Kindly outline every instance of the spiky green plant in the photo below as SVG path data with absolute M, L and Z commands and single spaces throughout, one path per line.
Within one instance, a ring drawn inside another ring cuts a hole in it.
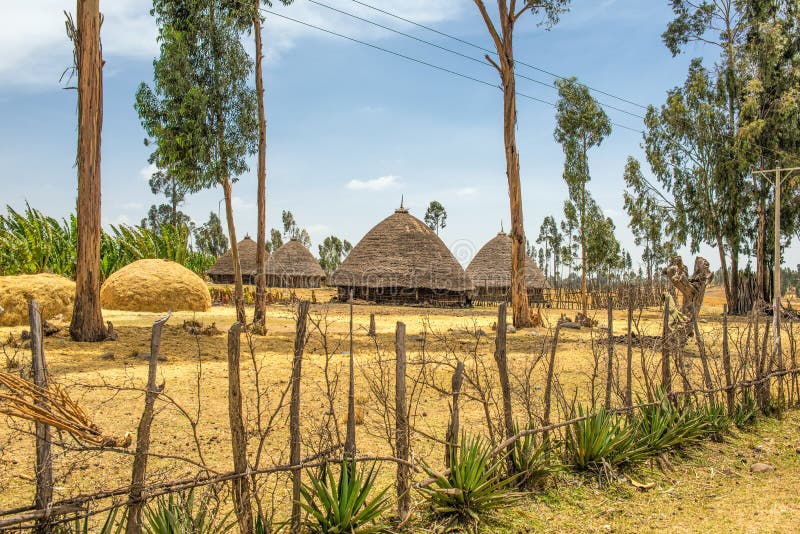
M 757 417 L 758 409 L 756 402 L 751 392 L 747 389 L 743 389 L 741 395 L 741 400 L 735 404 L 733 412 L 733 421 L 738 428 L 744 428 L 754 423 Z
M 65 220 L 59 221 L 54 218 L 46 216 L 26 203 L 26 209 L 20 213 L 7 205 L 7 215 L 0 215 L 0 275 L 32 274 L 46 272 L 69 276 L 74 275 L 76 250 L 75 220 L 72 216 L 69 221 Z
M 541 440 L 534 434 L 528 434 L 515 442 L 511 457 L 514 467 L 514 471 L 517 475 L 516 486 L 522 489 L 533 489 L 541 487 L 547 477 L 557 470 L 558 466 L 553 462 L 552 443 L 548 440 Z M 514 429 L 515 434 L 521 432 L 517 424 Z M 527 428 L 532 430 L 535 426 L 531 423 Z
M 634 439 L 637 444 L 645 449 L 647 455 L 654 456 L 667 450 L 696 443 L 702 439 L 709 431 L 709 424 L 704 414 L 691 408 L 681 408 L 674 406 L 663 392 L 657 392 L 658 405 L 652 406 L 646 406 L 637 413 L 632 424 L 634 429 Z
M 345 461 L 338 467 L 338 478 L 331 464 L 326 464 L 322 476 L 310 475 L 310 484 L 301 486 L 302 500 L 300 504 L 309 516 L 305 528 L 310 532 L 324 534 L 333 534 L 356 533 L 362 534 L 388 532 L 387 528 L 379 522 L 380 517 L 390 504 L 386 495 L 388 487 L 373 496 L 378 468 L 373 464 L 367 473 L 363 468 L 359 469 L 353 461 Z
M 125 528 L 125 511 L 119 519 L 116 519 L 120 508 L 113 508 L 108 513 L 103 524 L 99 530 L 90 529 L 89 518 L 89 514 L 79 514 L 71 521 L 58 524 L 53 529 L 54 534 L 87 534 L 91 533 L 104 534 L 121 534 Z
M 428 499 L 435 514 L 443 518 L 448 526 L 460 524 L 476 524 L 486 520 L 490 512 L 510 506 L 517 501 L 520 495 L 509 488 L 516 482 L 517 476 L 507 477 L 503 476 L 505 465 L 505 456 L 492 457 L 490 446 L 480 438 L 463 435 L 459 447 L 451 453 L 450 470 L 448 474 L 444 475 L 423 464 L 423 468 L 434 481 L 431 485 L 420 488 L 420 492 Z
M 171 494 L 157 498 L 154 502 L 149 504 L 144 512 L 143 530 L 144 534 L 208 534 L 228 532 L 235 526 L 235 522 L 229 521 L 232 512 L 223 513 L 221 503 L 212 493 L 208 493 L 196 501 L 194 489 L 181 494 Z
M 578 417 L 584 417 L 584 419 L 567 428 L 565 445 L 567 461 L 576 468 L 581 470 L 597 468 L 607 465 L 614 466 L 639 462 L 648 457 L 648 447 L 636 441 L 633 426 L 627 424 L 624 417 L 600 407 L 595 413 L 585 413 L 583 407 L 578 405 Z

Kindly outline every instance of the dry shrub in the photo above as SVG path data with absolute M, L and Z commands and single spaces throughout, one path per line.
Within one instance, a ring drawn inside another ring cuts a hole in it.
M 75 293 L 75 283 L 67 278 L 62 276 L 46 273 L 41 274 L 10 276 L 0 277 L 0 305 L 4 310 L 0 315 L 0 326 L 17 326 L 29 324 L 28 311 L 28 303 L 32 298 L 38 302 L 43 319 L 50 319 L 60 314 L 71 315 Z
M 118 310 L 132 311 L 163 312 L 168 310 L 205 311 L 211 307 L 211 297 L 206 283 L 193 272 L 177 263 L 171 261 L 155 259 L 144 259 L 132 263 L 112 274 L 104 283 L 101 290 L 101 303 L 104 308 Z

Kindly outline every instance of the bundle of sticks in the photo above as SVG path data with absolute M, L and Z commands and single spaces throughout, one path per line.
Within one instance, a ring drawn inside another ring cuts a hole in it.
M 48 425 L 68 433 L 81 443 L 104 447 L 116 447 L 125 448 L 131 445 L 132 437 L 127 431 L 124 437 L 118 438 L 104 435 L 98 426 L 92 422 L 82 408 L 72 400 L 60 385 L 52 383 L 45 387 L 40 387 L 31 382 L 11 373 L 0 371 L 0 384 L 8 390 L 0 389 L 0 413 L 14 417 Z

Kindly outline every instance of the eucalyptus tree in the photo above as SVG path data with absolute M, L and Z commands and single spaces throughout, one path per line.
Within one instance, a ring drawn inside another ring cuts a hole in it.
M 511 286 L 511 300 L 514 326 L 518 328 L 532 325 L 528 307 L 527 289 L 525 279 L 525 255 L 526 241 L 524 229 L 519 157 L 516 140 L 516 124 L 517 118 L 514 50 L 513 42 L 514 30 L 519 19 L 528 13 L 542 17 L 542 23 L 549 28 L 557 23 L 560 15 L 566 10 L 570 0 L 498 0 L 496 20 L 492 18 L 483 0 L 473 0 L 486 26 L 496 50 L 497 61 L 487 54 L 486 59 L 499 73 L 503 98 L 504 140 L 510 207 L 512 251 Z
M 671 195 L 673 218 L 670 230 L 677 242 L 685 242 L 688 238 L 693 253 L 697 252 L 702 242 L 717 247 L 722 269 L 726 298 L 730 307 L 732 303 L 725 242 L 727 224 L 731 211 L 741 209 L 737 199 L 729 194 L 730 177 L 728 164 L 730 152 L 728 143 L 720 142 L 728 135 L 725 92 L 719 90 L 720 79 L 715 79 L 703 66 L 701 60 L 695 59 L 691 64 L 684 86 L 669 90 L 666 103 L 657 109 L 652 106 L 648 109 L 645 120 L 646 130 L 644 136 L 646 154 L 652 170 L 665 191 Z
M 564 238 L 564 243 L 561 248 L 561 263 L 568 265 L 568 283 L 571 284 L 572 280 L 573 267 L 577 258 L 577 250 L 579 237 L 576 233 L 578 228 L 578 223 L 577 212 L 574 204 L 569 200 L 565 200 L 563 208 L 564 219 L 560 222 L 560 228 Z
M 291 211 L 284 210 L 282 213 L 283 235 L 283 239 L 288 240 L 297 240 L 307 248 L 311 247 L 311 242 L 310 237 L 306 229 L 299 227 Z
M 424 217 L 424 221 L 438 236 L 439 229 L 446 227 L 447 213 L 443 205 L 435 200 L 430 202 Z
M 629 155 L 624 172 L 624 179 L 627 187 L 623 193 L 624 201 L 624 208 L 630 219 L 630 228 L 634 236 L 635 244 L 644 247 L 642 258 L 645 264 L 648 283 L 652 282 L 654 269 L 660 264 L 665 264 L 670 247 L 666 245 L 666 229 L 671 219 L 669 210 L 644 177 L 642 173 L 639 161 Z
M 270 0 L 253 0 L 252 26 L 255 42 L 255 83 L 257 99 L 258 121 L 258 151 L 257 182 L 257 241 L 256 264 L 256 288 L 254 318 L 253 323 L 263 327 L 266 313 L 266 255 L 267 251 L 266 232 L 266 153 L 267 149 L 266 136 L 266 122 L 264 104 L 263 56 L 262 27 L 263 20 L 260 10 L 261 4 L 272 7 Z M 293 0 L 280 0 L 283 5 L 290 5 Z
M 237 321 L 246 324 L 241 273 L 232 204 L 232 185 L 247 168 L 246 157 L 255 151 L 257 137 L 256 94 L 247 84 L 254 65 L 242 46 L 241 36 L 252 24 L 252 10 L 233 0 L 202 0 L 178 3 L 167 0 L 155 0 L 151 12 L 156 18 L 159 28 L 160 55 L 154 62 L 154 88 L 142 83 L 136 94 L 136 107 L 143 127 L 155 146 L 150 158 L 151 162 L 180 181 L 190 193 L 219 185 L 223 189 L 229 238 L 234 266 Z
M 318 245 L 319 255 L 319 263 L 329 276 L 335 272 L 352 249 L 352 245 L 348 240 L 344 240 L 332 235 L 325 238 L 322 243 Z
M 585 315 L 588 311 L 586 280 L 587 270 L 587 238 L 589 209 L 594 201 L 587 189 L 587 184 L 590 180 L 588 153 L 590 149 L 600 145 L 611 132 L 611 123 L 604 110 L 594 99 L 586 86 L 578 84 L 575 78 L 561 79 L 556 82 L 559 94 L 556 117 L 557 123 L 554 133 L 555 140 L 561 144 L 565 155 L 565 160 L 563 177 L 567 184 L 571 203 L 574 205 L 577 217 L 581 252 L 581 294 L 582 310 Z
M 203 253 L 214 257 L 218 257 L 224 254 L 228 249 L 228 241 L 223 230 L 219 216 L 212 211 L 209 215 L 209 220 L 194 230 L 195 244 L 198 250 Z
M 101 213 L 101 134 L 103 119 L 103 62 L 100 35 L 102 16 L 99 10 L 99 0 L 78 0 L 76 10 L 76 24 L 70 16 L 67 21 L 67 32 L 74 45 L 74 65 L 78 78 L 78 124 L 77 167 L 78 181 L 77 222 L 76 291 L 72 317 L 69 330 L 73 341 L 94 342 L 104 340 L 107 336 L 100 303 L 100 271 Z
M 585 285 L 585 277 L 593 273 L 597 279 L 600 274 L 605 274 L 606 279 L 610 279 L 611 273 L 620 267 L 621 246 L 615 235 L 615 226 L 611 218 L 604 215 L 600 207 L 592 198 L 588 198 L 587 203 L 583 230 L 584 234 L 582 249 L 582 274 Z
M 546 216 L 540 228 L 539 235 L 536 242 L 545 244 L 545 254 L 547 261 L 552 257 L 553 263 L 553 267 L 552 274 L 554 282 L 557 282 L 558 276 L 559 262 L 563 237 L 553 216 Z M 546 276 L 549 269 L 546 263 L 539 266 L 544 268 Z

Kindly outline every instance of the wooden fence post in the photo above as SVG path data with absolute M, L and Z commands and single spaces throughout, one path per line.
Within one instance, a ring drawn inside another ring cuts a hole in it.
M 234 508 L 241 534 L 250 534 L 253 530 L 254 526 L 251 504 L 251 493 L 247 474 L 249 467 L 247 457 L 247 440 L 243 420 L 240 375 L 240 347 L 242 324 L 237 322 L 232 325 L 228 332 L 228 406 L 233 455 L 234 471 L 239 477 L 232 481 Z
M 605 398 L 605 409 L 610 411 L 611 405 L 611 395 L 613 387 L 613 367 L 614 363 L 613 359 L 614 353 L 613 322 L 613 298 L 609 290 L 607 302 L 608 326 L 608 351 L 607 372 Z
M 459 410 L 459 396 L 463 381 L 464 362 L 458 361 L 457 365 L 452 377 L 451 384 L 452 396 L 450 414 L 450 419 L 446 435 L 445 458 L 445 465 L 448 469 L 451 464 L 451 459 L 453 452 L 457 449 L 459 442 L 460 413 Z
M 294 354 L 291 377 L 290 424 L 290 465 L 299 466 L 301 462 L 300 406 L 300 392 L 302 365 L 302 360 L 306 341 L 307 319 L 309 307 L 309 301 L 301 301 L 299 307 L 294 348 Z M 292 495 L 291 526 L 290 530 L 292 534 L 299 534 L 302 528 L 301 521 L 301 508 L 300 504 L 301 492 L 301 482 L 302 470 L 297 467 L 292 472 Z
M 348 407 L 346 427 L 346 436 L 344 448 L 345 457 L 354 458 L 356 454 L 355 414 L 354 381 L 354 357 L 353 320 L 353 291 L 351 288 L 349 298 L 349 367 L 348 390 Z
M 398 517 L 401 524 L 408 519 L 410 511 L 410 470 L 407 462 L 409 458 L 409 436 L 408 409 L 406 399 L 406 353 L 405 348 L 406 328 L 404 323 L 398 322 L 396 326 L 396 340 L 395 344 L 396 352 L 395 393 L 395 445 L 397 457 L 402 461 L 397 463 L 397 474 L 396 479 L 397 489 Z
M 498 308 L 497 331 L 495 352 L 494 356 L 498 369 L 502 395 L 503 411 L 505 434 L 506 440 L 515 434 L 514 430 L 510 384 L 507 357 L 507 306 L 506 302 L 502 302 Z M 508 475 L 512 477 L 515 471 L 513 459 L 514 444 L 509 445 L 509 453 L 506 459 L 507 463 Z
M 626 385 L 625 390 L 625 404 L 626 408 L 630 408 L 633 405 L 632 400 L 632 359 L 633 355 L 632 340 L 632 327 L 633 317 L 634 299 L 630 298 L 628 303 L 627 324 L 627 338 L 626 336 L 627 354 Z
M 734 391 L 731 387 L 732 383 L 732 374 L 730 356 L 728 334 L 728 308 L 727 304 L 723 304 L 723 326 L 722 349 L 723 364 L 724 370 L 726 390 L 727 412 L 729 417 L 733 417 L 734 407 Z
M 370 313 L 370 324 L 368 334 L 371 338 L 376 336 L 376 332 L 375 315 L 374 313 Z
M 662 380 L 661 384 L 664 394 L 669 396 L 672 392 L 672 382 L 670 362 L 670 353 L 669 346 L 670 340 L 669 329 L 669 298 L 666 294 L 664 297 L 664 308 L 661 344 L 662 342 L 661 367 Z
M 555 359 L 561 324 L 557 323 L 552 344 L 550 358 L 548 366 L 547 377 L 544 394 L 544 403 L 543 426 L 549 426 L 550 424 L 552 385 L 554 374 Z M 543 441 L 547 441 L 548 437 L 548 433 L 546 430 L 543 434 Z
M 36 444 L 35 474 L 36 482 L 35 507 L 40 510 L 47 510 L 52 502 L 53 484 L 51 445 L 51 438 L 50 429 L 48 425 L 37 422 L 35 426 Z M 28 305 L 30 332 L 30 346 L 32 354 L 32 367 L 33 381 L 37 387 L 46 388 L 48 383 L 48 373 L 44 354 L 43 343 L 42 321 L 38 304 L 32 299 Z M 37 521 L 34 530 L 37 534 L 49 534 L 53 530 L 48 516 Z M 46 409 L 45 399 L 37 398 L 36 404 Z
M 156 386 L 157 374 L 157 363 L 159 354 L 162 329 L 170 317 L 171 312 L 154 322 L 151 332 L 150 354 L 148 365 L 148 375 L 145 396 L 145 403 L 138 427 L 129 495 L 129 503 L 125 534 L 138 534 L 142 531 L 141 516 L 144 505 L 142 498 L 149 452 L 151 426 L 154 416 L 154 403 L 163 386 Z

